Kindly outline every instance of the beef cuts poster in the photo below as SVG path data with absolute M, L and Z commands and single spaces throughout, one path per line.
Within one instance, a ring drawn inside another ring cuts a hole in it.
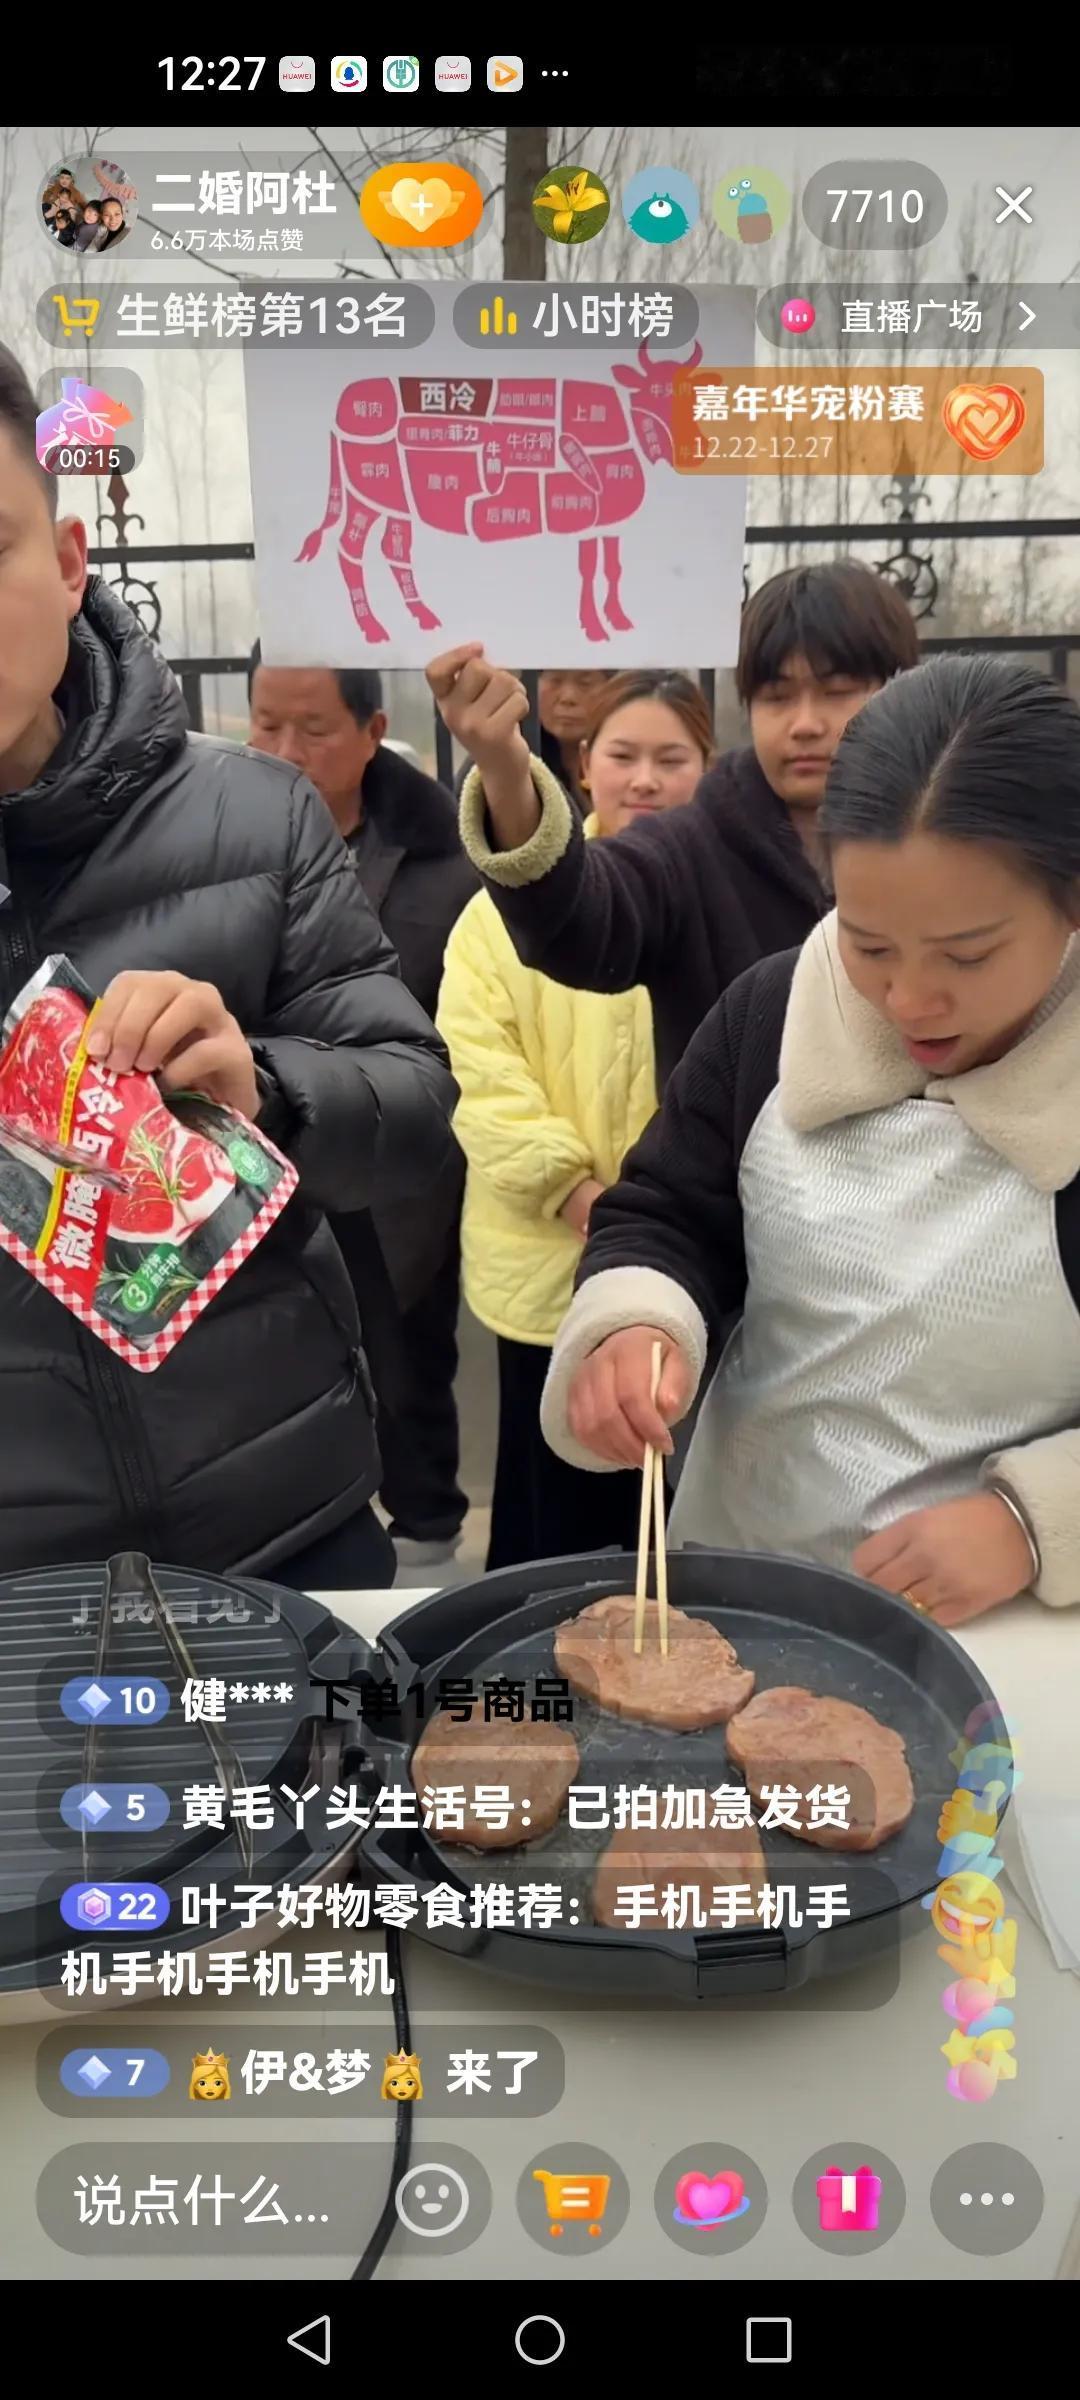
M 399 287 L 406 300 L 366 303 L 358 339 L 300 346 L 255 343 L 244 354 L 262 648 L 266 664 L 418 667 L 457 642 L 479 640 L 510 665 L 687 667 L 732 665 L 736 655 L 742 588 L 745 478 L 678 473 L 671 462 L 674 385 L 679 369 L 751 367 L 754 357 L 753 294 L 740 288 L 563 284 L 467 285 L 453 281 Z

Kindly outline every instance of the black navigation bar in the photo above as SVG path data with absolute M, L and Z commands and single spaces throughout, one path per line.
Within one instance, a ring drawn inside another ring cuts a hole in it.
M 598 2378 L 632 2393 L 648 2388 L 656 2371 L 687 2379 L 690 2361 L 705 2361 L 710 2383 L 754 2388 L 759 2365 L 793 2369 L 816 2391 L 848 2377 L 852 2359 L 872 2379 L 886 2354 L 901 2373 L 925 2377 L 953 2355 L 958 2296 L 955 2280 L 883 2282 L 855 2272 L 842 2280 L 738 2283 L 729 2275 L 616 2279 L 557 2278 L 525 2283 L 387 2277 L 385 2284 L 244 2282 L 241 2261 L 222 2259 L 214 2280 L 213 2362 L 216 2385 L 285 2393 L 348 2384 L 391 2390 L 459 2364 L 468 2351 L 492 2389 L 525 2388 L 588 2390 Z M 1033 2337 L 1048 2351 L 1074 2329 L 1075 2290 L 1059 2282 L 986 2286 L 982 2306 L 996 2381 L 1030 2374 Z M 206 2373 L 206 2313 L 187 2305 L 188 2283 L 132 2281 L 121 2286 L 125 2343 L 159 2344 L 166 2322 L 175 2388 Z M 42 2285 L 6 2286 L 8 2316 L 32 2340 L 44 2325 Z M 115 2391 L 116 2363 L 82 2351 L 79 2388 L 89 2399 Z M 48 2308 L 55 2313 L 62 2285 L 48 2285 Z M 87 2286 L 66 2287 L 76 2312 Z M 108 2307 L 109 2283 L 95 2284 L 99 2306 Z

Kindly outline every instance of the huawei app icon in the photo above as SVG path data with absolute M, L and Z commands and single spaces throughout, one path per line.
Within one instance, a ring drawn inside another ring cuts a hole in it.
M 315 89 L 316 76 L 315 59 L 308 55 L 291 55 L 279 57 L 279 89 L 284 92 L 309 92 Z
M 436 59 L 435 70 L 435 87 L 437 91 L 449 93 L 465 93 L 471 89 L 471 62 L 467 57 L 455 56 L 441 56 Z

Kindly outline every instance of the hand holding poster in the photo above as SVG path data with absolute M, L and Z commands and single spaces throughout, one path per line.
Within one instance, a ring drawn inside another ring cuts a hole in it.
M 731 664 L 736 654 L 742 583 L 745 480 L 737 476 L 704 483 L 671 464 L 675 377 L 689 365 L 744 365 L 753 358 L 753 294 L 718 288 L 678 291 L 668 317 L 642 336 L 628 307 L 596 317 L 618 331 L 582 333 L 579 287 L 510 286 L 505 297 L 450 282 L 428 286 L 436 321 L 422 352 L 364 358 L 335 346 L 248 350 L 245 363 L 263 657 L 267 664 L 414 667 L 461 640 L 480 639 L 501 656 L 573 666 Z

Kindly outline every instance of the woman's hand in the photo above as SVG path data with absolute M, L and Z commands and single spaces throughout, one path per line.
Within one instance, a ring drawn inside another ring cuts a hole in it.
M 532 778 L 530 752 L 520 728 L 529 711 L 528 695 L 521 679 L 508 670 L 494 666 L 484 657 L 482 644 L 467 643 L 438 657 L 427 669 L 427 679 L 447 729 L 469 754 L 480 772 L 497 848 L 520 848 L 531 838 L 540 820 L 540 803 Z
M 606 1187 L 596 1179 L 590 1177 L 584 1179 L 568 1197 L 558 1213 L 583 1242 L 587 1241 L 592 1210 L 596 1202 L 603 1194 Z
M 647 1444 L 668 1455 L 673 1447 L 669 1427 L 685 1414 L 691 1395 L 691 1370 L 679 1346 L 657 1328 L 642 1325 L 610 1335 L 583 1363 L 572 1381 L 568 1402 L 568 1421 L 575 1440 L 601 1457 L 621 1467 L 641 1468 Z M 651 1399 L 653 1347 L 659 1341 L 662 1351 L 661 1372 L 655 1405 Z
M 852 1571 L 882 1588 L 904 1597 L 947 1628 L 962 1625 L 1025 1591 L 1032 1581 L 1032 1558 L 1025 1533 L 1004 1501 L 994 1492 L 986 1492 L 907 1514 L 862 1544 L 852 1558 Z
M 200 1091 L 254 1121 L 260 1105 L 254 1060 L 247 1040 L 216 988 L 176 972 L 134 971 L 122 973 L 111 982 L 97 1011 L 86 1045 L 88 1054 L 113 1073 L 137 1071 L 158 1076 L 164 1090 Z

